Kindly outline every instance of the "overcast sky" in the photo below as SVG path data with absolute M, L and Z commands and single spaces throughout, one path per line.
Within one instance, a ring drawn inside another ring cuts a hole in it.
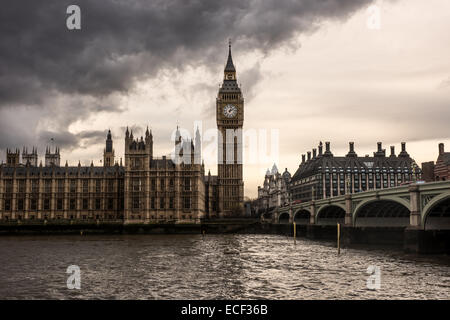
M 287 168 L 293 175 L 303 155 L 322 141 L 330 141 L 334 155 L 345 155 L 349 141 L 354 141 L 358 155 L 372 154 L 380 140 L 389 153 L 389 145 L 395 145 L 398 154 L 402 140 L 407 142 L 407 150 L 418 163 L 436 159 L 438 142 L 444 142 L 450 151 L 450 2 L 446 0 L 357 1 L 353 0 L 230 0 L 226 1 L 198 0 L 120 0 L 90 1 L 41 0 L 37 1 L 5 0 L 0 11 L 0 157 L 5 160 L 5 148 L 37 145 L 41 156 L 52 137 L 61 148 L 62 162 L 100 165 L 107 129 L 112 129 L 117 159 L 123 156 L 124 129 L 128 124 L 138 136 L 149 126 L 154 134 L 154 155 L 161 156 L 169 154 L 172 147 L 171 136 L 177 124 L 193 132 L 194 123 L 201 121 L 203 131 L 215 127 L 215 100 L 226 60 L 229 37 L 233 44 L 233 57 L 246 101 L 244 130 L 275 130 L 279 136 L 278 152 L 244 167 L 245 195 L 254 197 L 268 167 L 276 161 L 280 171 Z M 81 30 L 67 30 L 66 7 L 76 3 L 81 9 Z M 366 9 L 375 4 L 380 11 L 380 29 L 369 29 L 367 22 L 372 16 Z M 216 174 L 216 165 L 207 160 L 207 171 Z

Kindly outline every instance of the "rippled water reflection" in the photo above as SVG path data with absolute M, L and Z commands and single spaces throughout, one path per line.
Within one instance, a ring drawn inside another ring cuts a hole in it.
M 344 249 L 338 257 L 334 245 L 298 239 L 295 247 L 291 238 L 274 235 L 208 235 L 203 239 L 201 235 L 164 235 L 140 236 L 63 236 L 41 237 L 0 237 L 0 299 L 68 299 L 72 298 L 131 299 L 402 299 L 450 299 L 450 261 L 448 256 L 411 256 L 392 251 Z M 81 290 L 68 290 L 66 286 L 66 268 L 73 263 L 81 268 Z M 367 276 L 366 271 L 369 264 L 381 267 L 381 289 L 375 291 L 366 289 Z

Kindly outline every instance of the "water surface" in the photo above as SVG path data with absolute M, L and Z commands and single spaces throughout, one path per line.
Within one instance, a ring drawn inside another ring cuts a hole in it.
M 0 299 L 237 299 L 450 299 L 450 261 L 448 256 L 426 256 L 406 255 L 401 252 L 388 250 L 343 249 L 338 257 L 334 244 L 298 239 L 295 246 L 292 238 L 276 235 L 208 235 L 204 238 L 200 235 L 146 235 L 120 236 L 26 236 L 0 238 Z M 66 270 L 69 265 L 78 265 L 81 270 L 81 290 L 69 290 L 66 285 L 67 277 Z M 366 272 L 369 265 L 379 266 L 381 271 L 381 289 L 369 290 L 366 283 L 369 276 Z

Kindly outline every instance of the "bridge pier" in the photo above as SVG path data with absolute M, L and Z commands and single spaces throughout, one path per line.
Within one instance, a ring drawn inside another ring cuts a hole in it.
M 294 218 L 292 212 L 292 208 L 290 205 L 289 210 L 289 222 L 291 225 L 294 221 Z
M 413 228 L 421 228 L 421 214 L 420 197 L 420 193 L 418 185 L 414 185 L 409 188 L 410 200 L 410 227 Z
M 352 215 L 353 211 L 352 204 L 352 198 L 351 194 L 347 194 L 345 197 L 345 203 L 346 211 L 345 218 L 344 222 L 346 226 L 352 226 L 353 222 Z
M 435 254 L 450 253 L 450 230 L 419 230 L 415 228 L 406 228 L 404 231 L 404 239 L 403 248 L 405 252 L 418 253 Z
M 312 200 L 310 210 L 310 219 L 309 223 L 310 225 L 314 225 L 315 223 L 316 207 L 315 202 L 316 201 Z

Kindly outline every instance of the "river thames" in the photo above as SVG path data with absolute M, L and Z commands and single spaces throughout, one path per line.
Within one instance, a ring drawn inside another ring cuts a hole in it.
M 297 239 L 295 246 L 292 238 L 276 235 L 206 235 L 204 238 L 200 235 L 123 235 L 117 236 L 38 236 L 0 237 L 0 299 L 263 299 L 450 299 L 450 258 L 444 255 L 424 256 L 410 255 L 391 249 L 343 249 L 338 257 L 334 243 Z M 71 265 L 79 266 L 81 286 L 80 290 L 67 288 L 67 268 Z M 367 288 L 368 266 L 378 267 L 380 271 L 380 288 L 376 290 Z

